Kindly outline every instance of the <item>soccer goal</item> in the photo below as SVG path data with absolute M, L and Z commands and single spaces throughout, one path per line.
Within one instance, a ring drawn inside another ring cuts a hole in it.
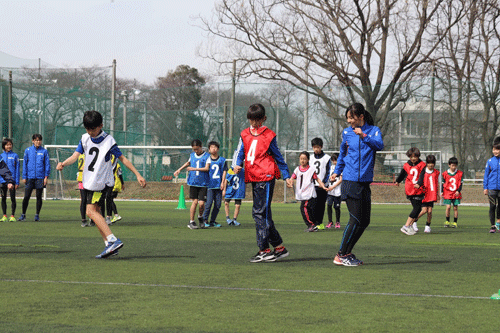
M 374 179 L 371 187 L 372 191 L 372 203 L 407 203 L 408 201 L 404 192 L 404 183 L 397 187 L 394 182 L 404 165 L 409 159 L 406 155 L 406 151 L 380 151 L 376 153 L 376 158 L 374 170 Z M 302 150 L 285 150 L 284 158 L 291 172 L 299 165 L 299 156 Z M 442 175 L 443 168 L 442 151 L 421 151 L 421 158 L 425 163 L 425 156 L 433 154 L 436 158 L 436 167 Z M 295 202 L 295 195 L 293 189 L 287 188 L 284 183 L 284 203 Z M 324 151 L 326 154 L 331 155 L 335 153 L 339 154 L 339 151 Z M 309 151 L 311 155 L 314 153 Z
M 147 182 L 174 181 L 185 181 L 186 174 L 182 173 L 178 178 L 173 178 L 173 173 L 183 164 L 187 161 L 192 150 L 192 146 L 119 146 L 124 156 L 131 161 Z M 51 157 L 51 167 L 55 172 L 52 173 L 53 177 L 47 187 L 47 196 L 56 199 L 60 199 L 79 198 L 78 185 L 76 180 L 78 169 L 77 163 L 66 167 L 62 171 L 55 171 L 57 163 L 65 160 L 73 154 L 77 146 L 75 145 L 45 145 Z M 122 165 L 123 177 L 125 181 L 135 181 L 135 175 Z

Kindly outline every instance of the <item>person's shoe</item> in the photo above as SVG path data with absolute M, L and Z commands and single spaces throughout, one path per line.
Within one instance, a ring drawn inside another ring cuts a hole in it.
M 457 228 L 458 226 L 457 222 L 453 222 L 452 224 L 451 222 L 451 227 L 453 228 Z
M 108 257 L 114 253 L 123 246 L 123 242 L 119 239 L 117 239 L 117 240 L 113 242 L 109 242 L 102 253 L 96 256 L 96 259 L 103 259 Z
M 336 222 L 335 224 L 335 228 L 338 229 L 342 228 L 341 227 L 340 222 Z
M 403 233 L 407 235 L 413 235 L 415 234 L 415 230 L 414 232 L 413 228 L 409 227 L 405 225 L 406 226 L 404 226 L 399 230 Z
M 86 219 L 83 219 L 81 222 L 81 227 L 87 227 L 88 225 Z
M 6 215 L 3 215 L 2 219 L 0 219 L 0 222 L 7 222 L 8 220 Z
M 282 259 L 288 256 L 289 256 L 289 252 L 287 250 L 283 245 L 281 248 L 277 249 L 275 248 L 273 252 L 274 259 L 272 260 L 267 260 L 270 261 L 277 261 Z
M 356 267 L 358 265 L 362 265 L 363 263 L 363 261 L 358 259 L 353 253 L 351 253 L 347 255 L 350 257 L 350 258 L 352 262 L 357 263 Z
M 260 251 L 254 256 L 250 259 L 250 262 L 254 263 L 259 262 L 274 261 L 275 259 L 274 254 L 272 253 L 270 249 L 267 249 L 263 251 Z
M 194 221 L 190 221 L 188 225 L 187 226 L 188 228 L 193 229 L 198 229 L 198 227 Z
M 209 228 L 211 226 L 210 223 L 206 222 L 204 222 L 200 224 L 200 228 Z
M 234 226 L 239 226 L 242 224 L 240 223 L 235 220 L 232 221 L 232 222 Z
M 113 224 L 110 217 L 106 217 L 105 220 L 107 225 L 112 225 Z
M 314 232 L 318 231 L 318 227 L 315 225 L 313 225 L 304 231 L 309 232 Z
M 91 219 L 89 219 L 89 221 L 88 226 L 93 227 L 95 226 L 95 222 Z
M 40 221 L 39 214 L 35 214 L 34 219 L 34 221 Z
M 210 222 L 209 226 L 211 227 L 220 228 L 221 226 L 219 223 L 215 222 Z
M 322 224 L 320 224 L 316 226 L 318 230 L 324 230 L 325 228 L 326 227 Z
M 333 226 L 333 222 L 329 222 L 326 227 L 328 229 L 332 228 Z
M 445 221 L 444 226 L 445 228 L 450 227 L 450 222 L 449 221 Z
M 337 254 L 334 260 L 334 264 L 338 265 L 347 266 L 352 266 L 350 267 L 358 266 L 362 264 L 362 261 L 361 261 L 356 258 L 351 254 L 340 256 Z
M 14 215 L 11 215 L 10 219 L 9 217 L 9 222 L 16 222 L 16 219 Z
M 226 221 L 228 225 L 232 225 L 233 223 L 233 221 L 232 220 L 228 218 L 227 220 L 226 218 Z
M 500 223 L 498 222 L 496 223 L 495 224 L 496 229 L 497 227 L 497 230 L 500 230 Z
M 202 215 L 201 217 L 198 217 L 198 220 L 200 227 L 202 223 L 204 223 Z
M 20 218 L 18 218 L 18 221 L 25 221 L 26 219 L 26 218 L 25 214 L 21 214 Z
M 419 230 L 417 226 L 417 222 L 414 222 L 412 226 L 415 231 L 418 232 Z
M 496 226 L 491 226 L 491 229 L 490 227 L 489 233 L 496 233 L 497 229 Z
M 120 216 L 121 215 L 115 214 L 113 218 L 111 219 L 111 223 L 114 223 L 121 220 L 123 218 Z
M 424 231 L 424 233 L 431 233 L 431 229 L 429 225 L 428 227 L 426 224 Z
M 335 265 L 341 266 L 343 265 L 341 257 L 343 257 L 338 254 L 337 253 L 334 259 L 333 262 Z

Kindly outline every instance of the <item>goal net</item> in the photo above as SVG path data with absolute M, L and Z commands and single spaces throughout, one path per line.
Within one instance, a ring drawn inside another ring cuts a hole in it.
M 404 189 L 404 181 L 399 187 L 394 184 L 394 180 L 396 179 L 404 165 L 409 159 L 406 155 L 406 151 L 380 151 L 376 153 L 376 158 L 374 170 L 374 179 L 371 185 L 372 193 L 372 203 L 408 203 Z M 284 158 L 291 172 L 299 165 L 299 156 L 302 150 L 285 150 Z M 441 151 L 421 151 L 421 160 L 425 161 L 426 156 L 433 154 L 436 158 L 436 168 L 441 172 L 447 168 L 447 162 L 443 163 Z M 293 189 L 289 188 L 284 183 L 284 202 L 295 202 L 295 194 Z M 340 151 L 324 151 L 327 155 L 338 154 Z M 309 151 L 311 155 L 314 153 Z
M 186 182 L 187 172 L 183 172 L 176 178 L 173 177 L 174 172 L 183 164 L 188 160 L 193 148 L 190 146 L 119 146 L 120 149 L 125 157 L 132 162 L 132 163 L 145 179 L 149 182 L 171 181 Z M 62 162 L 73 154 L 77 146 L 75 145 L 45 145 L 51 157 L 51 165 L 53 178 L 49 183 L 47 187 L 47 197 L 57 199 L 67 199 L 80 197 L 77 180 L 78 165 L 75 163 L 66 167 L 61 171 L 56 171 L 56 166 L 58 162 Z M 122 165 L 122 168 L 124 181 L 135 181 L 136 177 L 132 172 Z

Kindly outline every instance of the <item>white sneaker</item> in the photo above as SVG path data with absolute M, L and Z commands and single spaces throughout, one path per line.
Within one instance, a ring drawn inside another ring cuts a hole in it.
M 400 230 L 407 235 L 415 235 L 416 232 L 415 231 L 412 227 L 403 226 Z
M 419 230 L 417 226 L 417 222 L 414 222 L 412 226 L 415 231 L 418 232 Z
M 429 225 L 428 227 L 426 224 L 424 231 L 426 233 L 431 233 L 431 229 Z

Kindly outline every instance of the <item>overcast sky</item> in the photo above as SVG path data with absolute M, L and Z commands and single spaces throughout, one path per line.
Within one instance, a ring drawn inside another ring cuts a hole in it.
M 111 66 L 113 59 L 117 59 L 117 77 L 135 79 L 151 85 L 158 76 L 163 76 L 169 71 L 182 64 L 198 68 L 202 74 L 209 74 L 213 67 L 210 63 L 196 56 L 196 48 L 204 40 L 205 32 L 195 25 L 200 23 L 191 18 L 199 15 L 210 17 L 216 0 L 175 0 L 153 1 L 109 0 L 63 1 L 14 1 L 0 0 L 0 51 L 19 58 L 38 59 L 57 67 L 75 67 L 96 65 L 103 66 Z

